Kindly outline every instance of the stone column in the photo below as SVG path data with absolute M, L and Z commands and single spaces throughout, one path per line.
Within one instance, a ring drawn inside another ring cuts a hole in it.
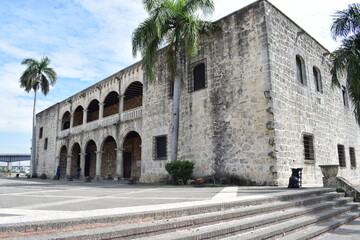
M 85 159 L 86 153 L 80 153 L 80 169 L 81 167 L 80 179 L 84 179 L 85 175 Z
M 67 159 L 66 172 L 66 179 L 68 180 L 72 178 L 71 175 L 71 157 L 72 157 L 71 155 L 67 155 Z
M 7 162 L 7 169 L 11 171 L 12 169 L 12 162 Z
M 95 154 L 96 152 L 96 173 L 95 180 L 99 180 L 103 179 L 101 177 L 101 171 L 102 157 L 102 153 L 104 152 L 100 151 L 96 151 Z
M 117 151 L 116 158 L 116 178 L 115 176 L 114 180 L 120 180 L 122 179 L 123 171 L 123 148 L 117 148 L 116 151 Z
M 73 120 L 74 115 L 72 113 L 70 116 L 70 126 L 69 128 L 70 130 L 73 126 L 73 122 L 74 118 Z
M 123 107 L 124 103 L 124 97 L 126 96 L 122 95 L 119 95 L 119 99 L 120 99 L 119 103 L 119 107 L 120 121 L 122 121 L 121 117 L 123 112 L 124 106 Z
M 87 109 L 83 109 L 83 124 L 86 124 L 87 122 L 87 114 L 88 110 Z
M 99 120 L 103 118 L 104 107 L 104 103 L 102 102 L 103 103 L 99 103 Z

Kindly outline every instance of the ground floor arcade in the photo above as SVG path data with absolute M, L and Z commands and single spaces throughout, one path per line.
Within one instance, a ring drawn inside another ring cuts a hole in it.
M 141 136 L 136 132 L 131 130 L 125 137 L 117 142 L 113 136 L 107 136 L 102 140 L 101 144 L 97 144 L 93 139 L 88 140 L 82 147 L 79 142 L 76 142 L 70 146 L 62 145 L 60 149 L 58 159 L 57 159 L 60 170 L 61 177 L 70 179 L 77 178 L 77 171 L 79 171 L 81 179 L 87 178 L 99 180 L 101 179 L 108 180 L 113 180 L 126 179 L 134 177 L 138 179 L 141 177 Z

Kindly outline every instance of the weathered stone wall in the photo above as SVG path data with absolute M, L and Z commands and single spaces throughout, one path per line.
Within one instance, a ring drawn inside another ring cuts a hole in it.
M 261 184 L 272 184 L 274 178 L 269 168 L 276 164 L 267 154 L 273 149 L 268 144 L 270 133 L 266 127 L 266 123 L 273 117 L 266 111 L 268 107 L 268 100 L 264 97 L 264 93 L 269 87 L 266 33 L 263 3 L 257 2 L 218 21 L 223 31 L 204 38 L 200 47 L 200 55 L 193 59 L 183 61 L 182 87 L 181 98 L 179 142 L 179 159 L 185 159 L 195 162 L 195 176 L 206 176 L 216 174 L 220 178 L 230 174 Z M 143 147 L 146 171 L 142 176 L 144 181 L 156 181 L 165 175 L 165 160 L 154 160 L 153 148 L 148 147 L 154 144 L 154 136 L 167 135 L 169 145 L 172 100 L 169 96 L 169 77 L 166 73 L 165 62 L 162 58 L 158 64 L 155 83 L 147 83 L 144 95 L 144 108 Z M 200 62 L 206 63 L 207 88 L 189 93 L 189 78 L 193 67 Z
M 280 185 L 286 185 L 291 174 L 291 168 L 303 167 L 303 183 L 322 184 L 322 176 L 318 165 L 325 164 L 338 164 L 337 144 L 343 144 L 345 147 L 347 167 L 339 169 L 339 175 L 344 177 L 355 183 L 360 183 L 359 171 L 350 167 L 349 147 L 355 147 L 355 151 L 360 149 L 360 142 L 359 128 L 355 122 L 352 110 L 343 105 L 341 89 L 331 87 L 330 66 L 328 51 L 302 29 L 270 4 L 266 2 L 266 13 L 271 66 L 271 82 L 272 108 L 274 112 L 275 139 L 277 155 L 277 177 Z M 303 139 L 304 133 L 313 135 L 314 139 L 315 161 L 305 161 Z M 296 55 L 300 55 L 304 60 L 306 76 L 306 84 L 301 84 L 296 77 Z M 317 67 L 321 73 L 323 92 L 316 91 L 313 73 L 313 66 Z
M 55 157 L 60 155 L 57 153 L 56 144 L 56 138 L 58 127 L 61 123 L 61 118 L 58 112 L 59 104 L 55 104 L 55 105 L 37 114 L 36 137 L 36 150 L 35 171 L 39 176 L 44 172 L 48 177 L 52 177 L 56 172 L 56 168 L 58 164 Z M 43 129 L 43 134 L 42 138 L 38 138 L 41 126 Z M 48 138 L 48 145 L 46 151 L 44 148 L 45 142 Z

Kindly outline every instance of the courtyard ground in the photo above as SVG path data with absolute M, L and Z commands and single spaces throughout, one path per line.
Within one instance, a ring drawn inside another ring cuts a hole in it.
M 52 221 L 79 218 L 85 218 L 116 215 L 126 213 L 136 213 L 162 209 L 170 209 L 188 206 L 193 206 L 205 204 L 211 202 L 222 202 L 241 199 L 248 199 L 265 198 L 269 196 L 278 195 L 291 191 L 299 191 L 299 189 L 290 189 L 279 187 L 205 187 L 183 186 L 155 185 L 148 185 L 138 184 L 132 185 L 110 181 L 102 181 L 86 182 L 80 181 L 50 180 L 14 178 L 0 178 L 0 226 L 15 224 L 23 222 Z M 337 238 L 346 239 L 359 239 L 360 233 L 360 219 L 343 227 L 333 233 L 322 236 L 321 239 L 333 239 Z M 311 188 L 303 188 L 302 191 Z

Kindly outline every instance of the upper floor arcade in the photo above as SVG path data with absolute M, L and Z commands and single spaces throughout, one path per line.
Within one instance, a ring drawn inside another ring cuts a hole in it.
M 107 93 L 103 97 L 94 95 L 93 97 L 89 97 L 81 103 L 73 103 L 68 100 L 68 107 L 64 107 L 62 111 L 60 111 L 58 122 L 59 125 L 57 134 L 60 138 L 68 136 L 70 134 L 76 134 L 85 131 L 89 131 L 99 127 L 103 127 L 115 124 L 119 122 L 124 122 L 139 118 L 142 118 L 143 92 L 143 84 L 139 81 L 133 81 L 126 86 L 123 91 L 112 90 Z

